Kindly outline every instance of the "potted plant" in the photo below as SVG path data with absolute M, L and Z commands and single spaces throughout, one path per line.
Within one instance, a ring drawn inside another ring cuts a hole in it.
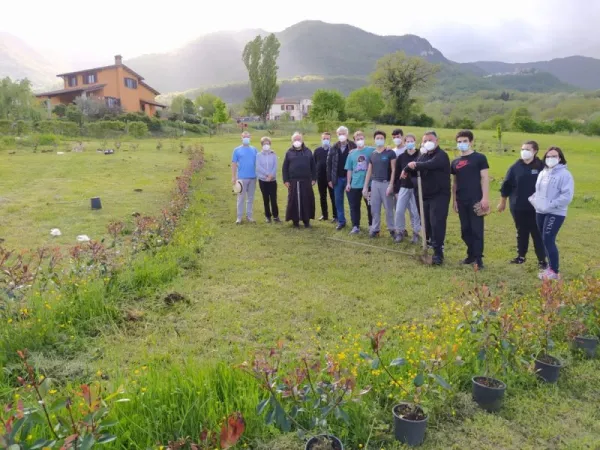
M 339 438 L 333 435 L 330 430 L 330 418 L 334 417 L 348 424 L 350 420 L 345 408 L 348 403 L 367 393 L 370 388 L 357 391 L 355 378 L 329 355 L 324 362 L 318 359 L 305 356 L 300 359 L 301 365 L 289 368 L 285 367 L 283 360 L 282 344 L 278 344 L 278 349 L 273 349 L 267 354 L 257 354 L 251 364 L 243 363 L 242 368 L 256 379 L 267 395 L 257 406 L 257 414 L 264 414 L 266 423 L 276 425 L 281 431 L 288 432 L 295 428 L 301 437 L 308 438 L 305 450 L 343 450 L 344 446 Z
M 541 380 L 550 383 L 556 383 L 560 375 L 560 370 L 563 366 L 562 362 L 554 356 L 550 355 L 550 351 L 554 349 L 554 342 L 552 339 L 552 335 L 559 322 L 559 315 L 561 308 L 561 304 L 560 297 L 562 289 L 562 282 L 554 283 L 549 280 L 545 280 L 542 285 L 540 298 L 541 304 L 541 311 L 540 318 L 542 323 L 540 332 L 538 335 L 538 350 L 536 353 L 534 364 L 534 370 Z
M 489 412 L 496 412 L 501 408 L 507 385 L 504 382 L 494 377 L 495 371 L 492 367 L 496 361 L 495 354 L 501 357 L 515 348 L 509 340 L 509 333 L 512 328 L 512 323 L 509 314 L 500 317 L 501 304 L 500 296 L 493 296 L 489 288 L 485 285 L 479 287 L 476 280 L 474 288 L 466 294 L 470 298 L 465 304 L 463 310 L 465 321 L 459 324 L 459 328 L 468 327 L 473 343 L 479 350 L 477 359 L 483 366 L 483 375 L 472 376 L 472 396 L 474 401 L 483 409 Z
M 588 282 L 588 289 L 578 289 L 573 292 L 568 292 L 565 296 L 565 306 L 562 310 L 564 313 L 568 326 L 568 335 L 572 340 L 574 349 L 578 351 L 588 358 L 594 358 L 595 356 L 600 334 L 600 302 L 594 289 L 594 281 Z
M 394 435 L 396 440 L 409 446 L 419 446 L 424 440 L 429 416 L 423 406 L 423 400 L 433 392 L 433 385 L 436 384 L 447 390 L 451 389 L 449 383 L 437 373 L 447 365 L 444 359 L 445 353 L 439 348 L 435 350 L 434 357 L 428 360 L 422 360 L 415 363 L 414 367 L 409 367 L 406 359 L 401 357 L 395 358 L 388 364 L 383 363 L 382 354 L 384 330 L 380 330 L 369 335 L 371 342 L 371 348 L 374 353 L 374 357 L 364 353 L 359 356 L 370 362 L 372 369 L 376 370 L 381 367 L 391 380 L 391 384 L 399 389 L 406 400 L 393 406 L 392 411 L 394 423 Z M 416 374 L 409 385 L 404 385 L 399 381 L 399 377 L 393 374 L 391 370 L 403 366 L 415 370 Z

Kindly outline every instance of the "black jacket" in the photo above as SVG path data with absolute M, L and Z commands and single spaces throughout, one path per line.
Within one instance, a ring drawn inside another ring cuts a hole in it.
M 395 174 L 396 178 L 394 181 L 394 190 L 397 194 L 401 188 L 412 189 L 417 187 L 413 183 L 412 177 L 410 176 L 404 179 L 400 178 L 403 169 L 411 162 L 416 161 L 419 155 L 418 149 L 412 156 L 406 151 L 399 156 L 396 160 L 396 165 Z
M 283 182 L 288 182 L 292 180 L 312 180 L 316 181 L 316 165 L 311 151 L 304 145 L 298 150 L 292 147 L 286 153 L 282 168 Z
M 423 199 L 427 200 L 439 196 L 450 196 L 451 192 L 451 184 L 450 161 L 447 153 L 438 146 L 435 150 L 426 154 L 421 156 L 418 161 L 414 172 L 421 171 L 421 177 L 423 193 Z M 404 168 L 408 171 L 411 169 Z
M 320 179 L 326 179 L 327 175 L 327 160 L 329 152 L 329 149 L 326 149 L 322 146 L 315 149 L 314 154 L 315 164 L 316 162 L 317 177 Z
M 346 154 L 342 155 L 340 154 L 341 150 L 341 144 L 339 141 L 330 148 L 327 159 L 327 164 L 326 169 L 327 173 L 327 181 L 331 182 L 335 185 L 339 177 L 343 176 L 345 177 L 346 172 L 343 168 L 348 155 L 352 150 L 356 149 L 356 145 L 353 141 L 349 140 L 347 142 Z M 340 175 L 340 167 L 341 167 L 345 175 Z
M 544 163 L 539 159 L 536 156 L 531 163 L 527 164 L 521 159 L 515 162 L 508 170 L 503 182 L 500 190 L 502 197 L 510 197 L 510 209 L 518 211 L 533 211 L 534 209 L 528 199 L 536 191 L 536 182 L 539 174 L 544 168 Z

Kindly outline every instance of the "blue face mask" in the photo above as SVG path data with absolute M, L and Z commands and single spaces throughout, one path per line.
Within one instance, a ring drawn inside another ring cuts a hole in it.
M 375 142 L 376 146 L 380 147 L 385 145 L 385 140 L 383 139 L 376 139 Z
M 242 143 L 245 145 L 249 145 L 250 143 L 250 138 L 246 137 L 242 138 Z
M 330 140 L 328 139 L 323 139 L 322 141 L 322 145 L 326 147 L 330 145 Z
M 461 142 L 457 144 L 457 148 L 462 152 L 465 152 L 469 150 L 469 143 L 465 142 Z
M 406 148 L 411 150 L 415 148 L 415 142 L 407 142 L 406 144 Z

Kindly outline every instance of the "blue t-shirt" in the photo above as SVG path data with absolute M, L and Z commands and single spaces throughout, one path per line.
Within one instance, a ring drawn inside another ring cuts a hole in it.
M 345 169 L 352 171 L 351 182 L 351 188 L 355 189 L 359 188 L 363 188 L 370 158 L 375 149 L 372 147 L 366 147 L 361 150 L 354 150 L 349 154 L 346 162 Z
M 238 163 L 238 173 L 237 175 L 238 179 L 251 179 L 256 178 L 256 163 L 257 149 L 251 146 L 243 146 L 243 145 L 236 148 L 233 152 L 232 159 L 232 163 Z

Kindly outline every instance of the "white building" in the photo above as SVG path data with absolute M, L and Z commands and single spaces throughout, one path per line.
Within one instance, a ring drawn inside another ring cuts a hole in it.
M 268 116 L 268 120 L 280 120 L 282 115 L 288 113 L 291 121 L 297 121 L 301 120 L 307 116 L 310 110 L 312 103 L 312 99 L 294 100 L 290 100 L 279 98 L 271 105 Z

